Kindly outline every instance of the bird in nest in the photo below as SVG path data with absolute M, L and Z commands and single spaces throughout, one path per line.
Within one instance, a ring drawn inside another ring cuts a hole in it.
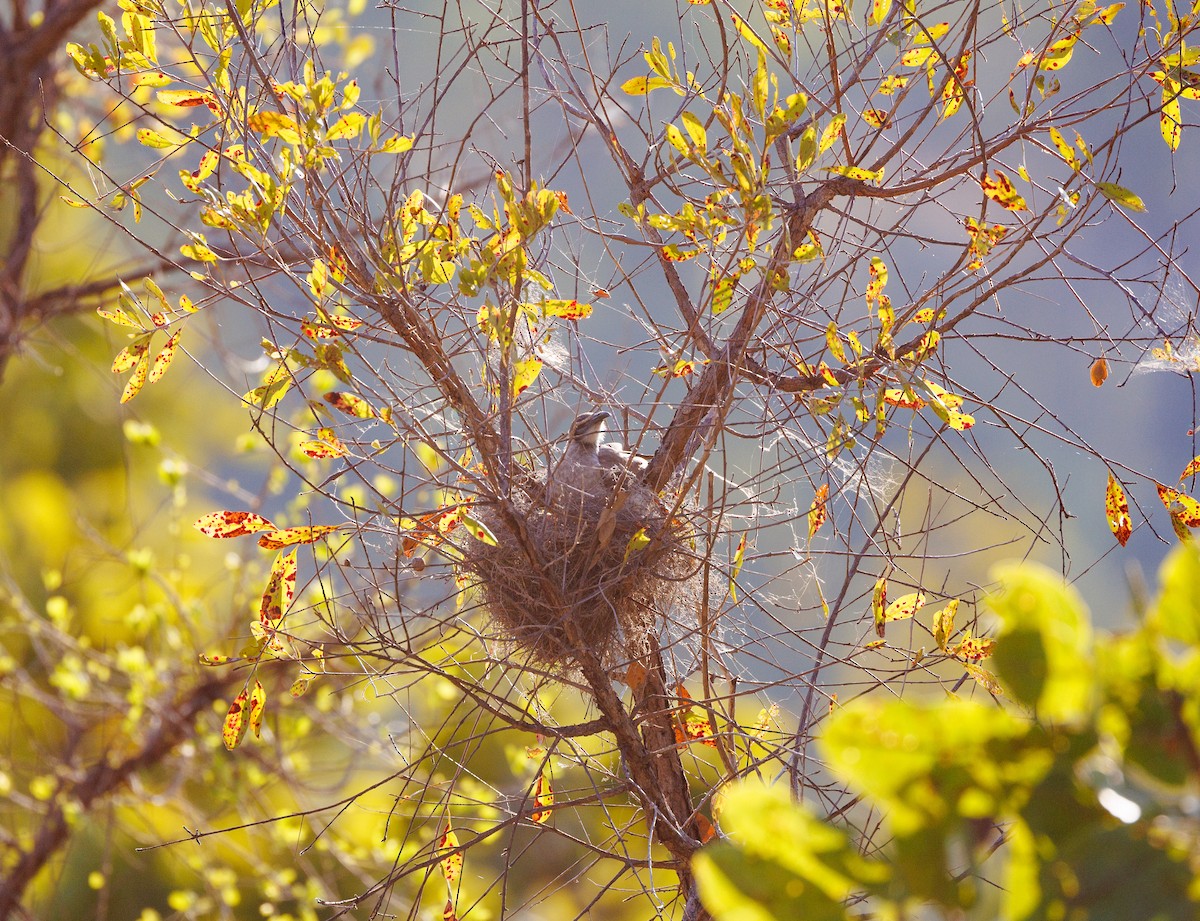
M 579 415 L 570 428 L 566 450 L 547 481 L 550 504 L 577 504 L 589 499 L 605 500 L 623 479 L 638 480 L 647 467 L 647 461 L 625 449 L 620 442 L 603 443 L 604 429 L 611 414 L 603 410 Z

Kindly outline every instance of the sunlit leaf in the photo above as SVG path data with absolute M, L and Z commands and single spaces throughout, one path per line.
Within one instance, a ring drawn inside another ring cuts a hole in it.
M 549 299 L 542 302 L 541 306 L 545 315 L 572 320 L 584 319 L 592 315 L 592 305 L 585 303 L 581 303 L 576 300 Z
M 1092 383 L 1096 388 L 1103 386 L 1109 375 L 1109 370 L 1107 360 L 1102 356 L 1093 362 L 1089 369 L 1089 375 Z
M 449 887 L 453 890 L 454 885 L 461 877 L 464 861 L 464 854 L 458 850 L 459 842 L 456 835 L 448 821 L 439 843 L 439 850 L 454 851 L 445 856 L 441 861 L 441 867 L 443 875 Z
M 168 369 L 174 358 L 182 331 L 182 327 L 170 336 L 154 360 L 149 372 L 147 379 L 149 383 L 154 383 L 161 379 Z
M 259 622 L 265 626 L 276 627 L 287 612 L 294 598 L 297 579 L 297 551 L 294 549 L 287 553 L 280 553 L 273 562 L 271 573 L 260 602 L 259 613 Z
M 1180 522 L 1190 529 L 1200 527 L 1200 502 L 1189 496 L 1160 484 L 1156 484 L 1159 498 L 1170 513 L 1178 514 Z
M 256 738 L 261 738 L 261 727 L 266 701 L 266 691 L 260 682 L 256 680 L 250 696 L 248 722 Z
M 950 654 L 956 658 L 968 662 L 975 662 L 980 661 L 991 656 L 996 646 L 995 640 L 989 638 L 973 636 L 968 629 L 960 641 L 950 650 Z
M 731 599 L 736 603 L 737 599 L 736 584 L 736 580 L 743 566 L 747 539 L 746 534 L 743 534 L 740 539 L 735 551 L 731 565 L 730 572 L 730 589 Z
M 948 652 L 948 641 L 955 631 L 954 623 L 958 607 L 960 603 L 960 599 L 952 599 L 945 606 L 935 613 L 933 620 L 932 630 L 936 643 L 941 651 Z
M 1147 208 L 1141 198 L 1131 191 L 1115 183 L 1097 182 L 1096 187 L 1107 199 L 1128 210 L 1138 212 L 1146 212 Z
M 1005 174 L 997 169 L 994 178 L 986 173 L 981 181 L 981 186 L 985 195 L 1007 210 L 1018 211 L 1029 210 L 1024 198 L 1017 192 L 1011 182 Z
M 320 525 L 316 526 L 303 526 L 270 531 L 259 538 L 258 544 L 265 549 L 281 549 L 285 547 L 300 544 L 311 544 L 316 542 L 324 536 L 340 529 L 340 525 Z
M 817 490 L 808 513 L 808 536 L 810 541 L 828 518 L 828 501 L 829 489 L 828 484 L 822 484 Z
M 927 599 L 923 592 L 916 592 L 903 595 L 888 604 L 883 616 L 884 622 L 889 622 L 911 618 L 923 607 Z
M 887 582 L 887 576 L 883 575 L 877 579 L 872 596 L 872 613 L 876 633 L 882 639 L 886 634 Z
M 157 99 L 164 104 L 180 107 L 194 107 L 203 105 L 212 107 L 216 107 L 216 100 L 212 94 L 199 90 L 183 89 L 185 90 L 158 90 Z
M 1124 547 L 1132 533 L 1132 524 L 1127 500 L 1123 488 L 1110 471 L 1107 484 L 1105 504 L 1106 516 L 1110 529 L 1119 543 Z
M 531 820 L 538 824 L 543 824 L 549 819 L 554 801 L 554 796 L 551 781 L 544 770 L 538 776 L 533 796 L 534 810 L 530 815 Z
M 1200 472 L 1200 456 L 1197 456 L 1185 466 L 1179 477 L 1180 482 Z
M 194 527 L 207 537 L 214 538 L 229 538 L 245 536 L 262 530 L 272 530 L 276 527 L 263 516 L 247 511 L 219 511 L 204 515 L 194 523 Z
M 651 540 L 644 527 L 638 529 L 630 538 L 627 544 L 623 560 L 627 561 L 634 554 L 640 551 L 649 545 Z
M 376 417 L 376 412 L 369 402 L 360 397 L 350 393 L 342 392 L 331 392 L 324 394 L 325 401 L 342 412 L 355 418 L 368 419 Z
M 226 748 L 231 751 L 237 747 L 243 739 L 248 728 L 246 708 L 249 696 L 248 690 L 243 689 L 232 703 L 223 722 L 222 739 Z
M 1004 692 L 1002 687 L 995 675 L 983 668 L 970 662 L 964 662 L 963 666 L 966 672 L 982 687 L 989 693 L 995 696 L 1003 696 Z
M 477 540 L 489 546 L 498 546 L 498 541 L 488 526 L 468 513 L 465 509 L 459 509 L 459 517 L 468 532 Z
M 824 168 L 824 170 L 848 178 L 865 182 L 872 182 L 877 183 L 882 181 L 885 170 L 882 168 L 873 171 L 858 167 L 850 166 L 836 166 Z

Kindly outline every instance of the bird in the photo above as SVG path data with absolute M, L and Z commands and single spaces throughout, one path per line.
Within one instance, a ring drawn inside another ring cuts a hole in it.
M 567 448 L 551 474 L 548 485 L 550 503 L 578 505 L 588 500 L 605 500 L 626 477 L 638 478 L 648 465 L 646 461 L 630 452 L 619 442 L 603 443 L 605 426 L 611 415 L 606 410 L 580 414 L 569 429 Z

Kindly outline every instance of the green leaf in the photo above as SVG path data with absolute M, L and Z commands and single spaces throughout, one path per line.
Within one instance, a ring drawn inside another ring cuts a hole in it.
M 1141 198 L 1131 191 L 1117 184 L 1104 182 L 1097 182 L 1096 187 L 1107 199 L 1128 210 L 1139 212 L 1146 212 L 1147 208 Z
M 710 844 L 695 855 L 693 863 L 702 902 L 718 921 L 844 921 L 844 900 L 854 892 L 877 888 L 888 879 L 889 871 L 885 865 L 861 857 L 843 832 L 821 821 L 792 800 L 784 786 L 769 787 L 753 781 L 730 786 L 719 798 L 720 823 L 730 840 Z
M 1039 717 L 1050 722 L 1077 722 L 1088 715 L 1092 706 L 1093 670 L 1090 626 L 1083 603 L 1075 589 L 1064 582 L 1061 576 L 1043 567 L 1032 564 L 1010 564 L 995 568 L 992 574 L 1001 585 L 1000 590 L 988 597 L 987 604 L 1001 620 L 993 661 L 998 674 L 1017 700 L 1036 708 Z

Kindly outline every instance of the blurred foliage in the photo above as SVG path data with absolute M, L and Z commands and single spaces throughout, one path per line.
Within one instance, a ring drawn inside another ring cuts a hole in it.
M 1030 564 L 1006 567 L 997 573 L 1000 588 L 987 602 L 998 619 L 995 668 L 1013 707 L 956 699 L 930 701 L 861 699 L 832 713 L 820 740 L 831 768 L 859 797 L 849 822 L 871 828 L 881 814 L 887 831 L 860 844 L 832 818 L 823 819 L 795 802 L 784 788 L 748 783 L 727 790 L 718 801 L 720 826 L 729 837 L 702 850 L 694 859 L 703 901 L 718 921 L 765 921 L 908 917 L 923 905 L 945 917 L 1031 919 L 1187 919 L 1196 917 L 1200 895 L 1200 832 L 1194 792 L 1200 775 L 1200 554 L 1192 543 L 1177 546 L 1161 568 L 1161 592 L 1129 631 L 1092 637 L 1088 612 L 1075 592 L 1056 574 Z

